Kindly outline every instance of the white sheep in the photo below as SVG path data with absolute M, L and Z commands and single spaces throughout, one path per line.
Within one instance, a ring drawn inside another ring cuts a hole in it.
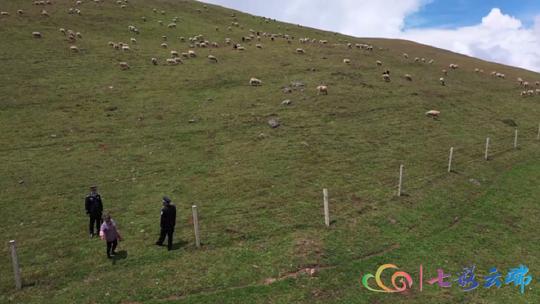
M 32 36 L 35 38 L 42 38 L 42 34 L 39 32 L 32 32 Z
M 167 43 L 162 43 L 160 46 L 163 48 L 168 48 L 168 47 Z
M 45 10 L 42 10 L 41 13 L 42 16 L 49 17 L 49 13 Z
M 261 49 L 263 48 L 262 44 L 256 44 L 256 48 Z
M 350 64 L 351 62 L 351 60 L 347 58 L 345 58 L 344 60 L 343 58 L 343 63 L 346 64 Z
M 439 80 L 440 84 L 443 86 L 445 86 L 446 85 L 445 78 L 441 77 Z
M 448 71 L 445 69 L 443 69 L 442 72 L 446 77 L 448 75 Z
M 21 16 L 24 14 L 24 11 L 20 9 L 18 11 L 17 9 L 17 14 Z
M 305 50 L 301 48 L 297 48 L 296 51 L 297 54 L 305 54 Z
M 75 36 L 80 39 L 82 39 L 82 34 L 80 32 L 76 32 Z
M 5 11 L 1 11 L 0 14 L 2 16 L 10 16 L 10 13 Z
M 449 67 L 450 69 L 455 70 L 459 68 L 459 65 L 455 64 L 450 64 Z
M 428 111 L 424 114 L 428 117 L 435 118 L 439 118 L 441 112 L 436 110 L 432 110 Z
M 386 73 L 383 73 L 385 74 L 381 74 L 383 75 L 381 76 L 385 82 L 390 82 L 391 80 L 390 75 Z
M 196 55 L 195 51 L 191 50 L 188 50 L 188 53 L 189 57 L 193 58 L 197 57 L 197 53 Z
M 213 62 L 217 63 L 218 61 L 218 60 L 215 56 L 211 55 L 208 55 L 208 59 L 212 62 Z
M 255 78 L 251 78 L 249 82 L 250 85 L 253 86 L 260 86 L 262 85 L 262 81 L 259 79 Z
M 131 68 L 130 67 L 127 62 L 119 62 L 119 65 L 122 70 L 126 70 Z
M 78 47 L 74 45 L 72 45 L 71 47 L 70 45 L 70 50 L 75 53 L 78 53 L 80 51 Z
M 382 66 L 382 62 L 379 60 L 376 61 L 377 66 Z
M 176 23 L 170 23 L 169 25 L 168 23 L 168 28 L 176 28 L 177 24 L 176 26 Z
M 403 55 L 402 55 L 405 59 L 409 59 L 409 55 L 407 53 L 403 53 Z
M 178 63 L 175 58 L 167 58 L 166 60 L 167 64 L 172 65 L 177 65 Z
M 170 53 L 172 58 L 180 57 L 179 56 L 179 55 L 178 51 L 174 50 L 171 50 Z
M 66 30 L 64 28 L 60 28 L 59 31 L 60 32 L 64 34 L 65 36 L 66 34 Z
M 121 50 L 124 51 L 130 51 L 131 50 L 129 46 L 130 45 L 122 45 Z
M 158 65 L 158 61 L 157 58 L 151 58 L 151 61 L 153 65 Z
M 328 95 L 328 87 L 325 85 L 320 85 L 316 87 L 317 91 L 317 95 Z
M 409 74 L 405 74 L 404 77 L 406 80 L 411 81 L 413 80 L 411 75 Z

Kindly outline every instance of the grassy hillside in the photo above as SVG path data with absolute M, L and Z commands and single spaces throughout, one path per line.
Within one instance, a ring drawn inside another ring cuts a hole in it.
M 538 274 L 540 261 L 537 229 L 540 161 L 537 134 L 540 112 L 540 96 L 521 97 L 517 76 L 533 83 L 540 79 L 537 73 L 490 63 L 406 41 L 357 38 L 271 21 L 219 7 L 192 1 L 130 0 L 124 9 L 114 1 L 83 1 L 80 15 L 67 13 L 76 1 L 55 0 L 53 5 L 36 6 L 30 1 L 2 1 L 0 9 L 12 14 L 0 17 L 0 117 L 1 209 L 0 234 L 4 242 L 17 239 L 25 288 L 15 292 L 7 246 L 0 257 L 0 303 L 177 303 L 537 303 L 540 299 L 536 277 L 523 296 L 515 286 L 465 293 L 457 286 L 444 291 L 432 286 L 420 294 L 416 285 L 405 295 L 383 295 L 369 292 L 359 284 L 359 277 L 385 263 L 394 263 L 414 275 L 422 262 L 430 279 L 440 267 L 454 274 L 475 263 L 480 277 L 495 265 L 503 271 L 522 263 Z M 125 237 L 119 248 L 124 255 L 110 264 L 101 241 L 88 239 L 83 200 L 89 185 L 98 184 L 107 211 L 112 213 Z M 162 195 L 170 195 L 179 211 L 175 251 L 168 252 L 153 245 L 158 235 L 160 202 Z M 294 36 L 290 44 L 282 38 L 241 43 L 250 30 Z M 195 249 L 191 217 L 191 204 L 199 207 L 203 248 Z M 186 52 L 191 49 L 199 55 L 176 66 L 165 65 L 171 50 Z M 321 189 L 329 188 L 332 226 L 324 227 Z M 221 47 L 217 48 L 194 48 L 179 39 L 199 35 Z M 395 197 L 399 164 L 405 164 L 404 197 Z M 482 160 L 485 137 L 492 137 L 491 161 Z M 71 44 L 58 29 L 70 29 L 83 35 Z M 455 147 L 454 173 L 446 173 L 449 147 Z M 451 62 L 461 67 L 445 76 L 447 86 L 440 86 L 439 78 Z M 108 47 L 108 41 L 130 43 L 130 53 Z M 346 48 L 348 42 L 374 45 L 374 51 Z M 320 268 L 316 277 L 293 274 L 307 267 Z M 299 37 L 328 40 L 328 44 L 299 44 Z M 247 48 L 237 52 L 224 43 L 227 37 Z M 441 111 L 440 120 L 428 119 L 423 113 L 432 109 Z M 519 127 L 519 150 L 512 149 L 514 128 Z M 315 87 L 327 84 L 330 94 L 318 96 Z M 260 88 L 247 85 L 251 76 L 264 81 Z M 272 130 L 266 123 L 271 118 L 279 119 L 281 126 Z M 380 73 L 390 69 L 392 82 L 383 82 Z M 285 94 L 284 89 L 299 81 L 305 85 Z M 506 74 L 506 80 L 491 77 L 491 70 Z M 435 60 L 433 64 L 413 62 L 415 57 Z M 169 29 L 166 25 L 178 16 L 177 28 Z M 118 62 L 128 62 L 130 70 L 120 70 Z M 141 30 L 138 35 L 127 30 L 130 24 Z M 206 58 L 210 53 L 219 59 L 217 65 Z M 41 39 L 31 37 L 34 30 L 43 33 Z M 168 49 L 159 47 L 166 34 Z M 294 53 L 299 46 L 307 52 L 302 55 Z M 150 58 L 157 57 L 160 65 L 152 65 Z M 76 45 L 81 52 L 71 52 L 69 46 Z M 413 76 L 412 83 L 403 78 L 406 73 Z M 50 17 L 39 16 L 44 8 Z M 288 98 L 292 105 L 280 104 Z

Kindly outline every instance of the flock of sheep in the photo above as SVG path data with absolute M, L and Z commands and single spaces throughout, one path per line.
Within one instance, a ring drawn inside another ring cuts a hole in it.
M 186 52 L 170 51 L 170 57 L 165 59 L 164 63 L 168 65 L 175 65 L 182 64 L 184 60 L 198 57 L 195 48 L 220 48 L 220 43 L 208 41 L 203 35 L 196 35 L 188 38 L 179 37 L 180 42 L 189 42 L 189 48 Z M 240 37 L 243 44 L 256 40 L 255 48 L 260 49 L 264 48 L 260 40 L 267 39 L 274 41 L 281 38 L 291 45 L 296 38 L 286 34 L 275 34 L 257 31 L 250 29 L 246 36 Z M 69 29 L 60 28 L 59 30 L 71 44 L 69 48 L 73 53 L 79 53 L 80 49 L 74 44 L 78 39 L 82 39 L 82 34 Z M 540 81 L 535 82 L 536 89 L 528 82 L 518 77 L 519 86 L 523 89 L 520 96 L 527 96 L 540 95 Z M 116 50 L 127 52 L 131 51 L 130 43 L 108 41 L 108 46 Z M 300 45 L 312 44 L 325 45 L 330 43 L 326 40 L 320 40 L 307 37 L 298 38 Z M 451 63 L 447 69 L 443 69 L 439 82 L 442 87 L 447 85 L 445 77 L 449 71 L 458 70 L 459 65 Z M 235 51 L 245 51 L 246 49 L 242 44 L 235 42 L 230 38 L 225 38 L 224 43 Z M 371 52 L 375 51 L 373 45 L 347 43 L 346 47 L 351 49 L 355 48 Z M 321 84 L 316 87 L 317 95 L 328 95 L 328 85 Z M 231 32 L 233 27 L 241 27 L 234 13 L 230 16 L 234 19 L 226 29 Z M 433 64 L 436 60 L 416 57 L 413 62 Z M 252 77 L 249 81 L 250 86 L 260 86 L 264 83 L 258 78 Z M 391 82 L 390 70 L 385 70 L 381 76 L 383 81 Z M 166 27 L 170 29 L 176 28 L 179 17 L 174 17 Z M 439 117 L 441 111 L 431 110 L 425 113 L 428 117 Z M 140 33 L 138 27 L 129 24 L 128 31 L 136 35 Z M 33 1 L 34 5 L 52 5 L 51 0 Z M 162 36 L 161 48 L 168 49 L 168 36 Z M 123 70 L 129 70 L 131 65 L 124 61 L 119 63 L 119 67 Z M 493 71 L 490 76 L 502 79 L 506 78 L 505 74 Z M 81 10 L 73 7 L 68 9 L 68 14 L 76 14 L 81 15 Z M 127 6 L 129 0 L 120 0 L 116 2 L 122 9 Z M 299 55 L 307 54 L 306 49 L 298 47 L 294 52 Z M 218 57 L 208 54 L 207 59 L 213 63 L 218 63 Z M 34 38 L 43 38 L 42 32 L 36 31 L 31 33 Z M 148 60 L 154 65 L 159 65 L 160 61 L 155 56 Z M 403 78 L 408 81 L 413 81 L 412 75 L 406 73 Z M 49 13 L 43 8 L 40 16 L 49 17 Z M 351 64 L 351 59 L 345 57 L 342 62 L 347 65 Z M 131 37 L 129 42 L 133 45 L 137 44 L 137 38 Z M 165 15 L 165 11 L 159 11 L 154 8 L 152 13 Z M 77 0 L 74 5 L 78 7 L 83 4 L 83 0 Z M 9 12 L 1 11 L 0 16 L 10 16 Z M 484 70 L 476 68 L 474 73 L 483 74 Z M 379 67 L 383 65 L 382 61 L 378 60 L 374 63 Z M 403 52 L 403 58 L 408 61 L 410 56 Z M 26 12 L 22 10 L 18 10 L 17 14 L 22 15 Z M 265 22 L 269 23 L 270 19 L 262 17 Z M 164 25 L 163 20 L 158 20 L 159 25 Z M 147 17 L 141 17 L 143 22 L 147 21 Z M 99 4 L 102 0 L 91 0 Z M 202 9 L 207 10 L 208 8 L 205 4 Z M 220 31 L 219 27 L 215 27 L 215 31 Z M 201 13 L 201 9 L 196 10 Z

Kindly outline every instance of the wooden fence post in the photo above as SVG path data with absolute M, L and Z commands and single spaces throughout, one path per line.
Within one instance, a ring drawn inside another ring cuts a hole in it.
M 489 159 L 489 152 L 490 138 L 488 137 L 486 138 L 485 153 L 485 157 L 484 157 L 486 161 Z
M 198 217 L 198 213 L 197 206 L 193 204 L 192 208 L 193 222 L 195 235 L 196 247 L 201 247 L 200 238 L 199 224 Z
M 448 171 L 449 173 L 452 172 L 452 163 L 453 157 L 454 147 L 451 147 L 450 150 L 448 166 Z
M 328 197 L 328 191 L 325 187 L 323 190 L 323 198 L 324 210 L 325 220 L 325 224 L 327 227 L 330 226 L 329 206 Z
M 514 144 L 514 149 L 517 149 L 518 145 L 518 130 L 516 127 L 515 131 Z
M 13 268 L 15 281 L 16 289 L 18 290 L 22 289 L 21 273 L 20 272 L 19 263 L 16 248 L 16 241 L 12 239 L 9 243 Z
M 398 189 L 397 195 L 398 197 L 402 195 L 402 190 L 403 176 L 404 166 L 402 163 L 400 166 L 399 178 Z

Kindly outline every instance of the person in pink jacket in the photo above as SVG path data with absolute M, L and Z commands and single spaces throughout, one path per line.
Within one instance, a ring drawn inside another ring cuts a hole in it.
M 104 216 L 104 221 L 100 229 L 100 238 L 106 242 L 107 246 L 107 257 L 112 258 L 115 256 L 116 252 L 115 252 L 118 242 L 122 240 L 122 238 L 117 229 L 116 224 L 112 219 L 110 215 L 108 214 Z

